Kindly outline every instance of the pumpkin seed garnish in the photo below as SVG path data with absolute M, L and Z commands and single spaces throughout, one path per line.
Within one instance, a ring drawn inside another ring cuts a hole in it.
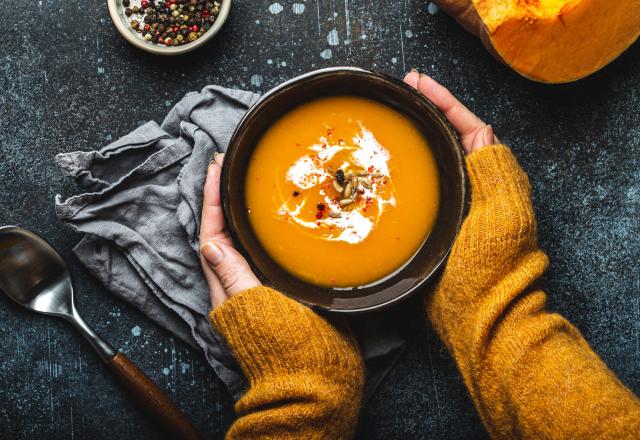
M 342 194 L 344 190 L 344 187 L 339 184 L 336 180 L 333 180 L 333 187 L 338 193 Z
M 340 218 L 342 214 L 336 211 L 331 210 L 328 215 L 332 218 Z
M 343 196 L 344 198 L 348 198 L 351 197 L 353 190 L 353 186 L 352 181 L 349 181 L 346 185 L 344 189 Z
M 354 201 L 354 199 L 350 198 L 346 198 L 339 201 L 340 206 L 345 207 L 351 205 Z
M 372 185 L 372 184 L 369 178 L 367 177 L 361 177 L 359 180 L 360 182 L 365 188 L 370 189 L 371 189 Z

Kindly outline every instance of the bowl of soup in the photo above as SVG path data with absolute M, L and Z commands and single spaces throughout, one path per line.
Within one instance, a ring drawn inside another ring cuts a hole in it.
M 462 223 L 467 201 L 466 179 L 463 153 L 457 136 L 439 110 L 421 94 L 401 81 L 385 75 L 356 68 L 339 67 L 313 71 L 286 82 L 266 93 L 245 115 L 232 136 L 224 162 L 221 180 L 222 205 L 231 237 L 263 282 L 308 305 L 337 312 L 364 312 L 388 306 L 421 289 L 436 277 L 448 254 Z

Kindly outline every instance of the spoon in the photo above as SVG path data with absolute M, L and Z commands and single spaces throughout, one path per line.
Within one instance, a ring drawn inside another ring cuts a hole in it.
M 189 439 L 200 439 L 199 435 L 186 417 L 151 379 L 140 370 L 121 352 L 116 352 L 112 346 L 93 331 L 78 314 L 73 299 L 73 289 L 69 272 L 67 266 L 62 258 L 52 246 L 37 234 L 22 228 L 11 226 L 0 227 L 0 290 L 20 305 L 26 308 L 43 314 L 61 317 L 70 322 L 87 340 L 128 391 L 148 413 L 171 434 L 170 438 Z

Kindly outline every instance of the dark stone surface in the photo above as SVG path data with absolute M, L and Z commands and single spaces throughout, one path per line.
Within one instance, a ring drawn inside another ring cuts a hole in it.
M 233 419 L 232 400 L 201 357 L 127 305 L 116 300 L 86 273 L 70 252 L 79 237 L 65 229 L 53 215 L 54 194 L 72 194 L 74 185 L 60 176 L 52 161 L 55 152 L 98 148 L 151 118 L 160 121 L 168 108 L 187 92 L 214 84 L 264 91 L 286 79 L 318 67 L 347 64 L 376 69 L 399 76 L 414 66 L 431 74 L 447 86 L 483 118 L 493 123 L 499 136 L 512 147 L 532 180 L 541 246 L 550 254 L 551 266 L 546 278 L 550 306 L 573 321 L 612 370 L 635 392 L 640 392 L 640 246 L 639 236 L 640 174 L 640 48 L 637 44 L 605 70 L 584 81 L 560 87 L 529 83 L 492 59 L 479 44 L 442 13 L 430 14 L 423 0 L 306 0 L 303 14 L 293 14 L 293 1 L 278 0 L 284 8 L 279 14 L 269 13 L 270 0 L 236 0 L 225 30 L 201 51 L 180 58 L 166 59 L 147 55 L 127 45 L 111 24 L 104 0 L 22 2 L 20 10 L 0 16 L 4 36 L 0 51 L 0 189 L 0 224 L 19 224 L 47 236 L 69 261 L 75 282 L 79 309 L 89 323 L 133 360 L 165 390 L 209 438 L 221 438 Z M 64 322 L 28 314 L 0 296 L 0 438 L 157 438 L 161 433 L 142 416 L 86 344 Z M 362 413 L 359 438 L 481 438 L 486 437 L 457 371 L 431 329 L 424 327 L 419 300 L 413 300 L 398 311 L 409 339 L 409 350 Z M 328 35 L 335 28 L 339 44 L 329 46 Z M 331 59 L 320 56 L 330 48 Z

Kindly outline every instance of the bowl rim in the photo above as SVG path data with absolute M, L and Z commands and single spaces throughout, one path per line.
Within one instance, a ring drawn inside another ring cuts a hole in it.
M 459 214 L 457 218 L 454 238 L 429 273 L 401 294 L 380 303 L 357 308 L 335 308 L 310 302 L 296 296 L 286 295 L 314 309 L 338 314 L 358 314 L 372 312 L 389 307 L 411 296 L 433 279 L 446 262 L 464 221 L 470 203 L 468 182 L 464 151 L 457 133 L 451 124 L 437 106 L 419 91 L 400 80 L 387 74 L 352 66 L 337 66 L 324 68 L 307 72 L 285 81 L 266 92 L 255 101 L 239 121 L 230 139 L 226 153 L 229 153 L 236 143 L 234 141 L 248 119 L 252 118 L 254 113 L 260 109 L 262 103 L 293 84 L 297 83 L 306 79 L 328 74 L 341 73 L 355 73 L 364 74 L 391 82 L 417 95 L 422 99 L 424 104 L 430 107 L 439 123 L 443 124 L 446 133 L 455 151 L 457 158 L 457 166 L 461 172 L 461 196 Z M 221 203 L 228 231 L 235 246 L 246 258 L 250 266 L 261 281 L 268 285 L 273 285 L 273 282 L 266 277 L 253 261 L 250 253 L 243 245 L 239 237 L 239 232 L 231 222 L 232 214 L 229 200 L 231 196 L 225 183 L 229 181 L 229 162 L 225 160 L 222 167 L 221 178 Z M 422 249 L 423 243 L 418 250 Z M 292 278 L 296 276 L 289 274 Z
M 182 54 L 190 52 L 204 45 L 218 33 L 226 22 L 230 12 L 232 0 L 219 0 L 221 3 L 220 11 L 214 25 L 201 37 L 194 42 L 175 47 L 168 47 L 159 45 L 155 45 L 142 39 L 125 24 L 124 15 L 121 10 L 120 0 L 107 0 L 108 9 L 111 20 L 122 37 L 131 44 L 140 49 L 153 54 L 169 56 Z

